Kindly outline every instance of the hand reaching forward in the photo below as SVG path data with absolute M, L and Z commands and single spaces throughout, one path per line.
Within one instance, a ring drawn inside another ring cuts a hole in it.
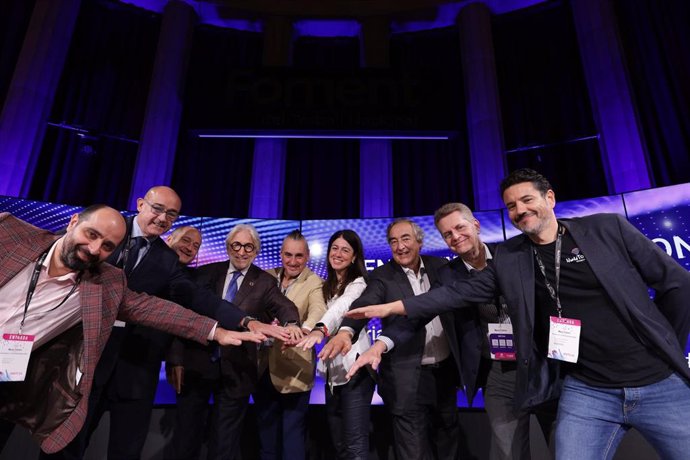
M 311 332 L 295 345 L 295 347 L 301 347 L 305 351 L 313 348 L 316 344 L 320 344 L 324 339 L 324 335 L 322 331 L 316 329 L 311 331 Z
M 263 334 L 255 332 L 244 332 L 230 331 L 217 326 L 213 339 L 220 345 L 224 346 L 231 345 L 235 346 L 240 345 L 243 341 L 247 341 L 256 343 L 260 343 L 268 338 Z
M 277 324 L 265 324 L 260 321 L 256 320 L 248 321 L 247 328 L 251 333 L 256 333 L 266 336 L 285 341 L 289 341 L 291 337 L 291 334 L 288 328 L 282 327 Z
M 349 352 L 352 346 L 352 334 L 349 332 L 344 330 L 339 332 L 331 338 L 318 355 L 318 359 L 324 359 L 329 360 L 334 358 L 339 354 L 343 356 Z
M 393 315 L 407 315 L 401 300 L 396 301 L 384 304 L 372 305 L 353 309 L 348 311 L 344 316 L 354 319 L 384 318 Z
M 386 350 L 386 344 L 377 340 L 370 348 L 358 357 L 351 367 L 346 375 L 346 379 L 350 379 L 355 375 L 358 370 L 367 365 L 370 365 L 376 371 L 381 361 L 382 355 Z

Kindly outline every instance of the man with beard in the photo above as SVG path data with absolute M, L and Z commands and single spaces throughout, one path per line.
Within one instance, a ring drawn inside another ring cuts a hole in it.
M 555 433 L 556 457 L 564 459 L 590 459 L 611 458 L 626 431 L 634 427 L 644 436 L 664 459 L 686 459 L 690 450 L 690 426 L 686 420 L 690 407 L 690 370 L 683 354 L 690 329 L 690 273 L 618 214 L 598 214 L 572 219 L 557 219 L 554 212 L 555 195 L 547 178 L 528 168 L 510 173 L 501 183 L 501 192 L 511 223 L 523 233 L 497 246 L 493 264 L 468 280 L 457 280 L 423 296 L 349 312 L 353 316 L 385 316 L 391 313 L 406 314 L 411 318 L 424 318 L 492 299 L 500 290 L 506 299 L 516 339 L 518 369 L 515 397 L 517 409 L 529 409 L 560 396 Z M 649 295 L 650 287 L 654 292 L 654 300 Z
M 108 458 L 113 459 L 132 459 L 139 458 L 147 437 L 156 389 L 159 381 L 160 366 L 172 339 L 169 334 L 146 327 L 118 322 L 98 364 L 89 403 L 89 414 L 81 434 L 67 449 L 60 453 L 61 458 L 81 458 L 87 448 L 90 435 L 96 428 L 105 410 L 110 412 L 110 435 L 108 445 Z M 164 243 L 160 236 L 169 230 L 179 215 L 182 201 L 174 190 L 165 186 L 157 186 L 150 189 L 143 198 L 137 200 L 137 215 L 128 219 L 124 239 L 106 261 L 124 269 L 129 289 L 168 299 L 199 312 L 208 312 L 225 328 L 238 328 L 247 315 L 233 304 L 222 299 L 211 291 L 197 287 L 180 265 L 178 255 Z M 255 332 L 262 331 L 265 335 L 289 338 L 283 328 L 251 322 L 248 328 Z
M 96 366 L 116 319 L 135 322 L 160 329 L 204 343 L 212 338 L 223 344 L 240 344 L 241 340 L 260 341 L 264 336 L 259 334 L 231 332 L 216 326 L 216 322 L 170 302 L 127 290 L 125 278 L 121 271 L 103 262 L 113 252 L 125 235 L 125 223 L 118 211 L 103 205 L 96 205 L 72 216 L 65 235 L 59 238 L 48 232 L 34 227 L 5 213 L 0 213 L 0 330 L 6 343 L 18 337 L 31 343 L 31 360 L 25 355 L 28 371 L 11 376 L 21 381 L 0 383 L 0 417 L 27 426 L 45 452 L 54 452 L 64 447 L 79 431 L 85 419 Z M 60 354 L 63 349 L 77 353 Z

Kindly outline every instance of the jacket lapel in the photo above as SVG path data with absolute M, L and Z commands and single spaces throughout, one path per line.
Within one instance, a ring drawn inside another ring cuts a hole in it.
M 255 280 L 258 275 L 258 269 L 254 265 L 250 265 L 250 266 L 239 289 L 234 298 L 233 303 L 238 305 L 245 299 L 252 289 L 254 285 Z
M 84 342 L 82 372 L 86 373 L 94 369 L 98 358 L 98 346 L 102 340 L 100 336 L 102 319 L 103 299 L 102 287 L 99 284 L 93 283 L 91 274 L 85 273 L 80 288 L 80 297 Z

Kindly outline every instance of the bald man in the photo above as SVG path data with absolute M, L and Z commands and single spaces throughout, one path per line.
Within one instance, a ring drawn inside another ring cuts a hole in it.
M 180 264 L 187 266 L 195 259 L 202 243 L 202 236 L 199 230 L 191 226 L 183 226 L 175 229 L 166 239 L 166 244 L 178 254 Z
M 259 340 L 261 335 L 225 331 L 212 321 L 170 302 L 127 290 L 123 272 L 107 264 L 100 264 L 116 249 L 126 232 L 125 221 L 117 210 L 101 205 L 96 205 L 72 216 L 65 235 L 59 238 L 5 213 L 0 213 L 0 330 L 5 336 L 4 341 L 11 341 L 23 337 L 30 345 L 30 362 L 27 354 L 28 370 L 24 376 L 18 368 L 6 373 L 4 380 L 17 380 L 12 383 L 0 382 L 0 417 L 28 427 L 45 452 L 53 452 L 60 449 L 75 436 L 83 424 L 96 365 L 116 319 L 124 320 L 154 327 L 204 343 L 209 339 L 218 339 L 221 343 L 240 344 L 239 339 Z M 10 368 L 3 360 L 3 370 Z
M 88 444 L 90 435 L 97 426 L 105 411 L 110 411 L 110 433 L 108 447 L 108 459 L 139 459 L 147 437 L 161 363 L 172 339 L 170 335 L 150 328 L 119 322 L 109 340 L 97 367 L 89 404 L 89 412 L 84 428 L 76 440 L 60 454 L 60 458 L 82 458 Z M 150 189 L 143 198 L 137 200 L 137 215 L 126 220 L 126 232 L 123 240 L 106 261 L 124 269 L 129 289 L 168 299 L 218 320 L 220 325 L 229 329 L 239 328 L 246 313 L 208 290 L 198 288 L 179 264 L 178 255 L 159 237 L 169 230 L 180 214 L 182 200 L 173 189 L 165 186 L 157 186 Z M 252 321 L 248 326 L 253 330 L 263 329 L 270 336 L 289 338 L 281 327 L 265 325 Z

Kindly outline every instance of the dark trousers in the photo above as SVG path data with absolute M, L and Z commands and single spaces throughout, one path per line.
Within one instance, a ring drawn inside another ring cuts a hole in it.
M 367 460 L 369 455 L 370 407 L 375 385 L 374 381 L 365 369 L 361 369 L 347 384 L 333 387 L 332 393 L 328 383 L 325 390 L 327 418 L 334 446 L 339 460 Z
M 198 459 L 204 437 L 208 431 L 208 459 L 222 459 L 231 460 L 236 458 L 240 450 L 240 439 L 249 401 L 249 396 L 238 397 L 234 396 L 226 382 L 222 378 L 216 379 L 205 379 L 194 373 L 186 373 L 182 394 L 177 396 L 176 422 L 172 445 L 172 452 L 168 453 L 168 458 L 180 460 Z M 209 397 L 214 395 L 214 402 L 210 409 L 210 421 L 209 416 Z
M 275 389 L 271 381 L 269 372 L 265 372 L 261 378 L 254 398 L 260 444 L 260 460 L 304 460 L 306 456 L 306 420 L 309 404 L 310 391 L 296 393 L 282 394 Z
M 395 458 L 409 460 L 444 459 L 455 460 L 458 452 L 459 426 L 457 403 L 457 371 L 452 359 L 447 359 L 438 365 L 428 366 L 422 366 L 416 399 L 403 411 L 392 411 Z

